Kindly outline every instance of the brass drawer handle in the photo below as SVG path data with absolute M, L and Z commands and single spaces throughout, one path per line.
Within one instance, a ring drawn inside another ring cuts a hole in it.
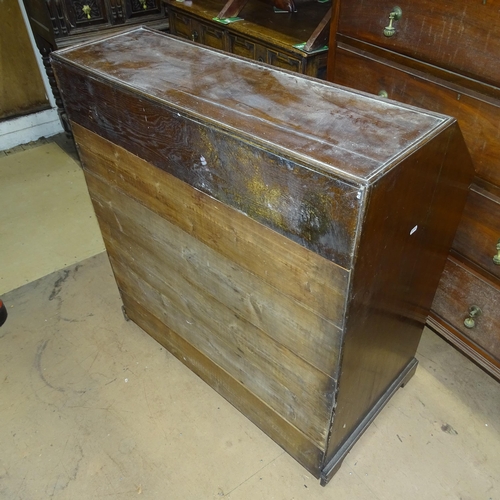
M 88 19 L 91 19 L 91 8 L 88 4 L 84 4 L 82 8 L 83 13 L 85 14 Z
M 476 325 L 475 318 L 477 318 L 482 312 L 482 311 L 478 306 L 472 305 L 469 309 L 469 315 L 464 321 L 464 325 L 466 328 L 471 329 L 475 327 Z
M 500 265 L 500 239 L 499 239 L 496 245 L 497 254 L 493 256 L 493 260 L 494 264 L 499 265 Z
M 383 33 L 386 37 L 392 37 L 396 32 L 396 30 L 394 26 L 393 27 L 393 22 L 398 20 L 401 18 L 402 14 L 402 10 L 401 8 L 396 6 L 393 10 L 389 15 L 389 24 L 388 26 L 384 28 Z

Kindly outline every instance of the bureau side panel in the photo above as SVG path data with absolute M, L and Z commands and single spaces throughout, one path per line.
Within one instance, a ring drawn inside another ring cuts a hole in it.
M 328 434 L 339 358 L 340 329 L 334 323 L 340 321 L 349 276 L 345 270 L 186 184 L 178 179 L 78 125 L 73 125 L 88 185 L 116 278 L 130 317 L 160 341 L 259 425 L 274 439 L 317 476 Z M 288 290 L 300 282 L 304 288 L 304 296 L 311 295 L 314 277 L 328 282 L 333 294 L 317 294 L 316 308 L 290 295 Z M 328 319 L 319 311 L 338 311 L 336 320 Z M 259 409 L 247 410 L 257 401 Z
M 342 365 L 339 383 L 338 401 L 328 451 L 329 460 L 350 435 L 359 431 L 358 426 L 379 401 L 383 400 L 385 393 L 413 360 L 419 341 L 466 199 L 468 186 L 473 176 L 472 164 L 457 124 L 453 123 L 441 134 L 422 147 L 374 185 L 369 195 L 367 209 L 353 274 L 352 299 L 347 315 Z

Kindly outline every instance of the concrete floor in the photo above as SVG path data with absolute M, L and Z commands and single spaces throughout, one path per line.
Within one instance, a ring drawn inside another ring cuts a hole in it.
M 352 500 L 435 499 L 487 500 L 500 499 L 500 385 L 431 331 L 426 330 L 419 348 L 417 373 L 406 387 L 398 391 L 346 458 L 339 472 L 325 488 L 257 428 L 140 329 L 122 316 L 120 299 L 93 216 L 79 167 L 55 142 L 0 157 L 0 205 L 3 220 L 0 229 L 0 295 L 8 306 L 9 318 L 0 331 L 0 499 L 61 499 L 136 498 L 182 500 L 227 499 L 236 500 L 348 499 Z

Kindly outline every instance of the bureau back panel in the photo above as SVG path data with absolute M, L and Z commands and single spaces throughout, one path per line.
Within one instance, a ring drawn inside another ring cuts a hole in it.
M 298 429 L 310 443 L 309 447 L 325 448 L 337 376 L 343 314 L 348 278 L 347 271 L 208 196 L 84 128 L 73 124 L 91 196 L 118 284 L 130 315 L 137 314 L 130 308 L 131 300 L 174 332 L 269 407 L 281 419 Z

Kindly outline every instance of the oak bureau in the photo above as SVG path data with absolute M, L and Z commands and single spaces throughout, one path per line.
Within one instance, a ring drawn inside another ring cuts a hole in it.
M 409 379 L 416 368 L 415 351 L 461 214 L 473 168 L 455 119 L 392 102 L 228 54 L 146 28 L 141 28 L 53 53 L 52 62 L 79 151 L 93 204 L 128 317 L 149 333 L 270 436 L 325 485 L 357 439 L 395 391 Z

